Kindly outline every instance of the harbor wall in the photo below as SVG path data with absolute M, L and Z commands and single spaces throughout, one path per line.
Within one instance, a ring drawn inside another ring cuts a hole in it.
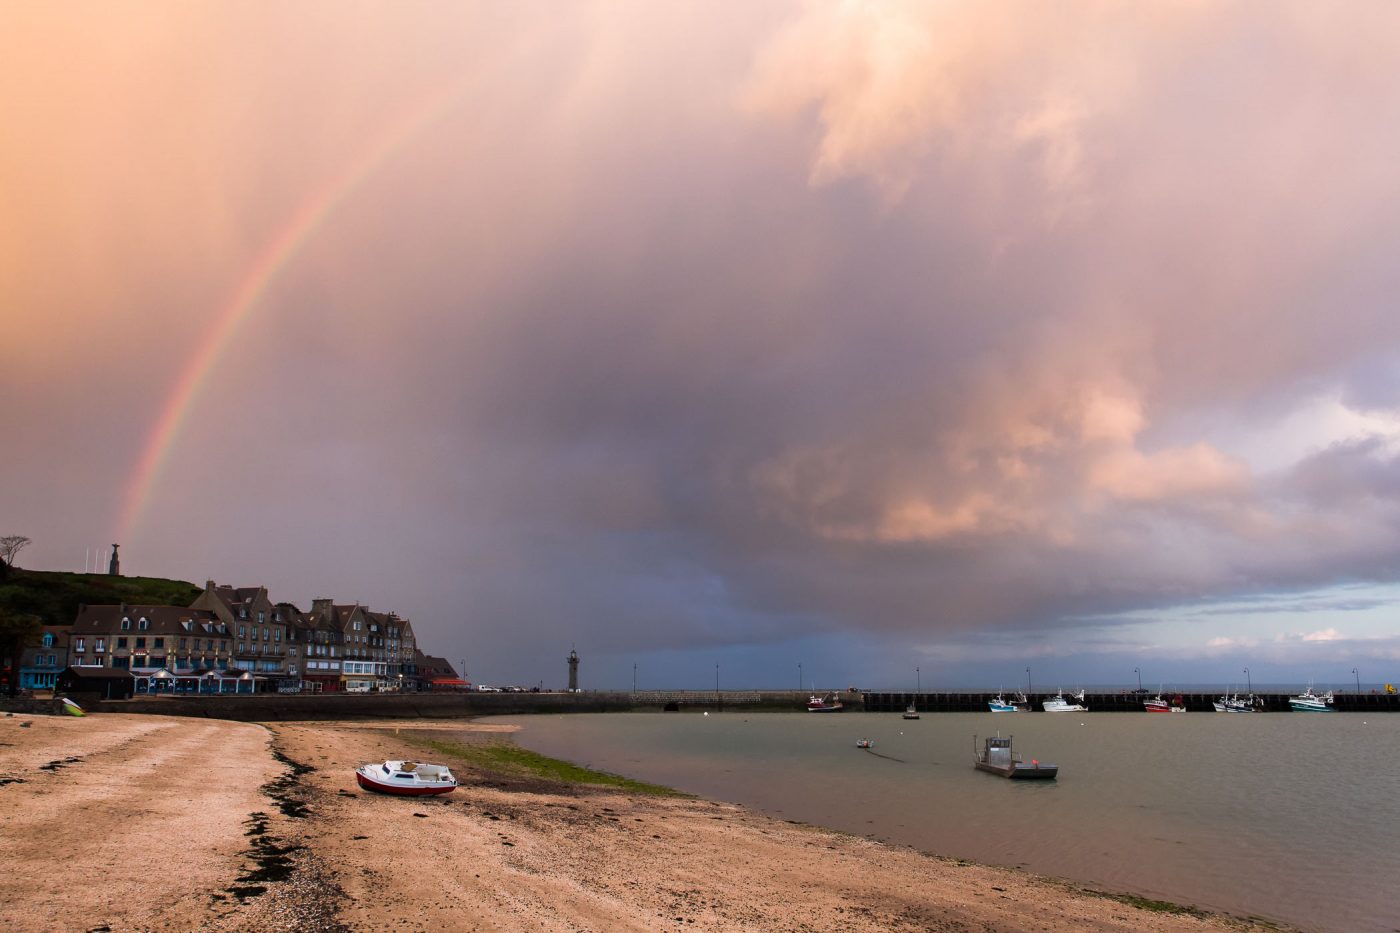
M 913 693 L 872 692 L 864 694 L 864 710 L 871 712 L 903 712 L 912 702 L 919 712 L 983 712 L 988 710 L 988 703 L 998 694 L 976 692 Z M 1337 693 L 1332 707 L 1339 712 L 1400 712 L 1400 694 Z M 1084 704 L 1090 712 L 1144 712 L 1143 696 L 1129 692 L 1086 694 Z M 1187 712 L 1214 712 L 1213 702 L 1219 698 L 1219 693 L 1179 693 L 1165 691 L 1163 697 L 1182 696 Z M 1289 694 L 1256 694 L 1263 702 L 1263 710 L 1269 712 L 1289 712 Z M 1028 695 L 1031 712 L 1043 712 L 1042 702 L 1058 694 L 1036 693 Z

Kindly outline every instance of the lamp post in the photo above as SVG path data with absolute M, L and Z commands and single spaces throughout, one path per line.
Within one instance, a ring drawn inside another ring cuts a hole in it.
M 1028 687 L 1027 692 L 1028 698 L 1032 691 L 1031 688 L 1031 672 L 1029 667 L 1026 668 L 1027 677 L 1027 681 Z
M 1357 668 L 1353 668 L 1352 672 L 1356 678 L 1357 694 L 1361 694 L 1361 690 L 1359 680 L 1359 673 Z
M 637 665 L 634 661 L 633 667 L 632 690 L 634 695 L 637 691 Z
M 719 665 L 718 662 L 715 666 L 715 686 L 717 710 L 720 708 L 721 703 L 720 699 L 719 676 Z
M 1137 676 L 1139 686 L 1138 688 L 1138 692 L 1141 693 L 1143 692 L 1140 670 L 1141 668 L 1135 667 L 1135 672 Z
M 920 668 L 916 666 L 916 693 L 921 693 L 921 679 Z
M 799 694 L 803 691 L 803 679 L 802 664 L 800 661 L 796 664 L 799 672 Z
M 1243 671 L 1246 675 L 1247 679 L 1247 689 L 1251 696 L 1252 694 L 1252 680 L 1250 674 L 1249 668 L 1244 668 Z

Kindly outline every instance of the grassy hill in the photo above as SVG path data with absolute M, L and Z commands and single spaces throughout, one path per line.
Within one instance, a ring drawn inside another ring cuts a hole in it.
M 67 625 L 74 621 L 80 604 L 188 605 L 203 591 L 188 582 L 168 579 L 12 569 L 0 585 L 0 610 L 21 615 L 37 615 L 47 624 Z

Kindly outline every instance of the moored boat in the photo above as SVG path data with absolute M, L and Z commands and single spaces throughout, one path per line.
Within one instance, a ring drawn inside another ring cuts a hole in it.
M 1231 694 L 1226 694 L 1213 701 L 1213 705 L 1216 712 L 1236 713 L 1250 713 L 1259 711 L 1260 705 L 1259 699 L 1251 693 L 1247 697 Z
M 999 693 L 996 697 L 988 702 L 989 710 L 994 713 L 1011 712 L 1018 712 L 1023 710 L 1012 702 L 1008 702 L 1004 697 L 1004 693 Z
M 873 741 L 867 738 L 863 738 L 856 741 L 856 747 L 862 749 L 872 749 L 874 745 Z
M 843 705 L 840 699 L 833 693 L 829 693 L 821 697 L 811 695 L 807 704 L 807 712 L 837 712 L 843 710 Z
M 1079 693 L 1071 695 L 1070 699 L 1076 700 L 1076 703 L 1068 703 L 1062 692 L 1051 698 L 1043 701 L 1043 709 L 1047 712 L 1088 712 L 1088 707 L 1084 704 L 1085 694 L 1082 688 Z
M 920 715 L 916 708 L 915 704 L 911 703 L 904 712 L 902 718 L 906 720 L 916 720 L 920 719 Z
M 1310 685 L 1302 694 L 1288 698 L 1291 711 L 1314 712 L 1329 712 L 1334 711 L 1333 706 L 1334 698 L 1331 690 L 1322 695 L 1316 695 Z
M 1186 711 L 1183 696 L 1179 694 L 1174 695 L 1170 701 L 1165 700 L 1160 693 L 1154 697 L 1144 700 L 1145 711 L 1151 713 L 1178 713 Z
M 67 715 L 78 717 L 82 717 L 86 715 L 79 705 L 67 697 L 62 697 L 60 700 L 62 711 Z
M 1012 779 L 1029 779 L 1052 780 L 1056 778 L 1058 769 L 1056 764 L 1042 763 L 1035 759 L 1028 763 L 1015 757 L 1012 741 L 1012 737 L 986 737 L 981 751 L 975 750 L 974 765 L 977 769 Z M 976 744 L 976 736 L 974 736 L 974 748 Z
M 422 796 L 449 793 L 458 785 L 448 766 L 408 761 L 387 760 L 363 765 L 356 769 L 356 778 L 360 787 L 376 792 L 402 796 Z

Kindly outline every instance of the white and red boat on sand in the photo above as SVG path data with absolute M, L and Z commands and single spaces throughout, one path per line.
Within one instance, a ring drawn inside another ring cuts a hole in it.
M 361 765 L 355 772 L 359 787 L 381 793 L 404 796 L 421 796 L 449 793 L 458 785 L 448 766 L 416 762 L 389 760 Z

